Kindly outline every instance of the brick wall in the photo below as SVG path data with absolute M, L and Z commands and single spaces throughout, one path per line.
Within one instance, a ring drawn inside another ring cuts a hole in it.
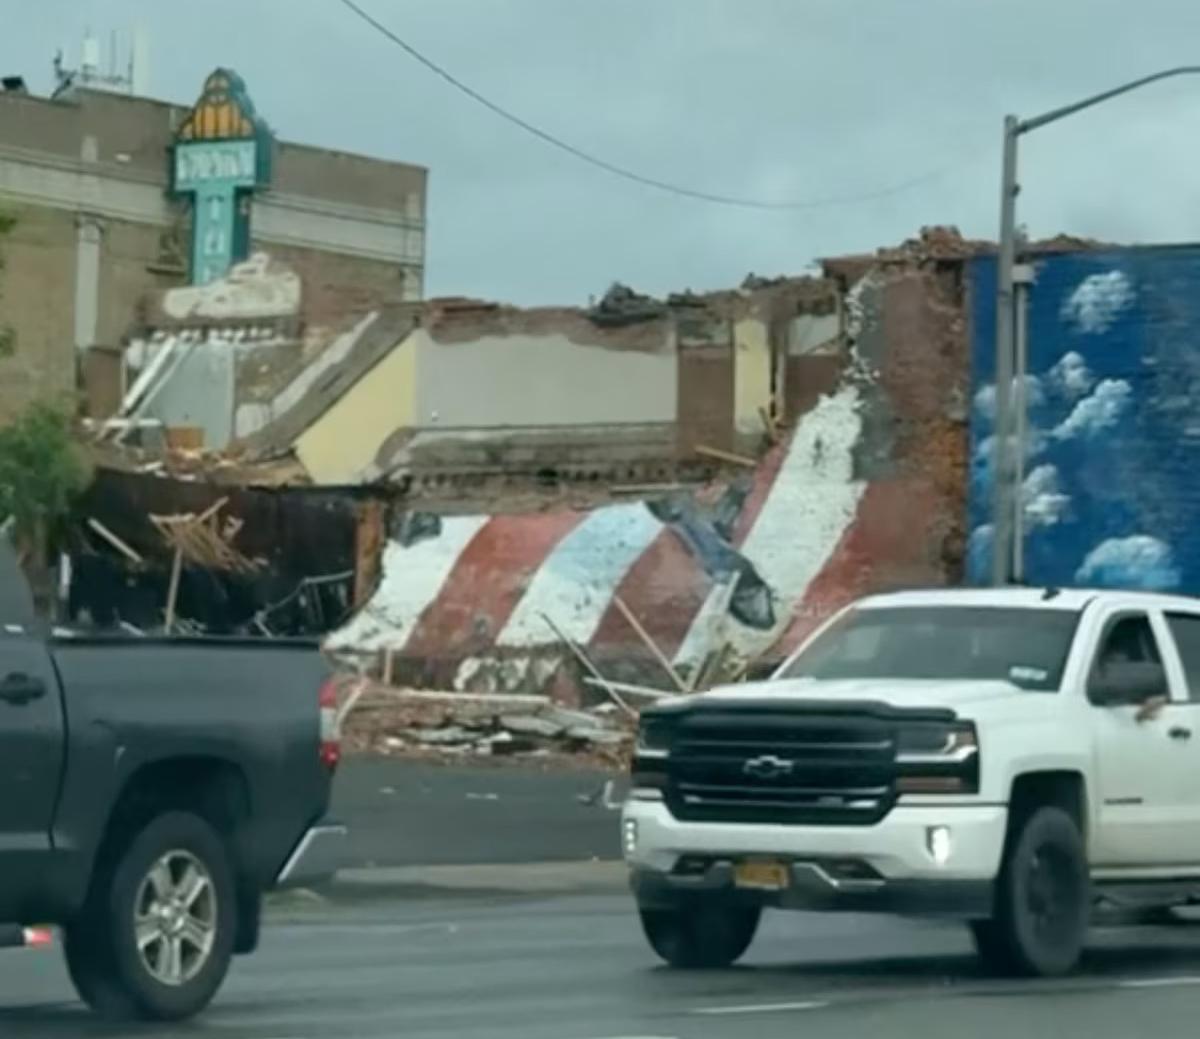
M 727 450 L 733 446 L 734 424 L 734 363 L 731 342 L 720 344 L 689 344 L 680 346 L 678 362 L 678 413 L 677 424 L 678 452 L 681 458 L 691 457 L 697 444 Z
M 385 305 L 404 302 L 404 270 L 398 264 L 301 248 L 254 242 L 253 251 L 265 251 L 273 258 L 290 267 L 300 275 L 303 287 L 303 318 L 307 325 L 330 327 L 343 323 L 347 314 L 361 314 Z
M 16 355 L 0 362 L 0 422 L 10 418 L 32 399 L 72 392 L 75 380 L 72 316 L 69 307 L 63 305 L 63 294 L 69 295 L 74 284 L 75 227 L 72 215 L 61 211 L 9 206 L 4 207 L 19 222 L 0 243 L 7 264 L 0 274 L 0 323 L 11 326 L 16 335 Z M 46 285 L 65 285 L 65 293 L 46 293 Z

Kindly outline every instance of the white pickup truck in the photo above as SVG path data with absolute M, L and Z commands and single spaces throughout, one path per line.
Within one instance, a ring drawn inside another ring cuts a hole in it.
M 860 600 L 824 624 L 769 680 L 666 701 L 643 712 L 629 795 L 622 813 L 622 843 L 646 936 L 656 952 L 673 967 L 730 965 L 750 947 L 764 907 L 944 915 L 968 921 L 980 954 L 997 969 L 1044 976 L 1070 971 L 1078 960 L 1094 908 L 1102 904 L 1164 912 L 1200 898 L 1200 601 L 1156 594 L 1013 588 L 897 593 Z

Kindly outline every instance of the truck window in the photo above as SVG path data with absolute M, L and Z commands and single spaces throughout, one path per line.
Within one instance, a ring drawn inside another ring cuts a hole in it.
M 1200 615 L 1169 613 L 1167 617 L 1168 624 L 1179 652 L 1185 675 L 1190 701 L 1200 702 Z
M 995 607 L 930 606 L 853 609 L 806 647 L 779 676 L 784 678 L 847 679 L 1002 680 L 1024 689 L 1050 691 L 1058 688 L 1079 617 L 1078 611 L 1062 609 Z
M 1102 674 L 1109 664 L 1120 663 L 1149 663 L 1161 665 L 1161 655 L 1148 616 L 1143 613 L 1129 613 L 1110 619 L 1102 639 L 1091 674 L 1093 678 Z

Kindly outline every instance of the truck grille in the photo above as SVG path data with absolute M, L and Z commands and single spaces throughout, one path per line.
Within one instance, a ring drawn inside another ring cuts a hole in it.
M 893 722 L 869 715 L 747 712 L 734 710 L 709 710 L 683 716 L 673 733 L 667 772 L 667 802 L 674 816 L 685 821 L 867 825 L 881 820 L 895 801 L 895 738 Z

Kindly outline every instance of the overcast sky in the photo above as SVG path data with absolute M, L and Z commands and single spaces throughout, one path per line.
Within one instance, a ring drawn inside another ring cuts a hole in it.
M 142 23 L 151 40 L 151 93 L 190 104 L 209 70 L 224 64 L 241 72 L 262 115 L 286 139 L 422 164 L 430 170 L 427 292 L 484 296 L 526 304 L 584 302 L 616 279 L 650 292 L 735 286 L 748 273 L 800 273 L 815 257 L 893 245 L 926 224 L 955 224 L 972 236 L 995 235 L 1001 118 L 1007 110 L 1027 115 L 1154 70 L 1200 58 L 1200 4 L 1193 0 L 696 0 L 359 0 L 363 7 L 479 91 L 547 130 L 616 164 L 703 191 L 789 202 L 876 195 L 859 202 L 763 213 L 680 198 L 614 178 L 536 140 L 452 89 L 332 0 L 0 0 L 0 72 L 23 74 L 38 93 L 51 88 L 51 57 L 60 45 L 73 65 L 86 27 L 103 38 Z M 1119 99 L 1027 138 L 1022 157 L 1021 217 L 1036 236 L 1063 231 L 1124 241 L 1174 241 L 1200 239 L 1200 80 L 1180 79 Z

